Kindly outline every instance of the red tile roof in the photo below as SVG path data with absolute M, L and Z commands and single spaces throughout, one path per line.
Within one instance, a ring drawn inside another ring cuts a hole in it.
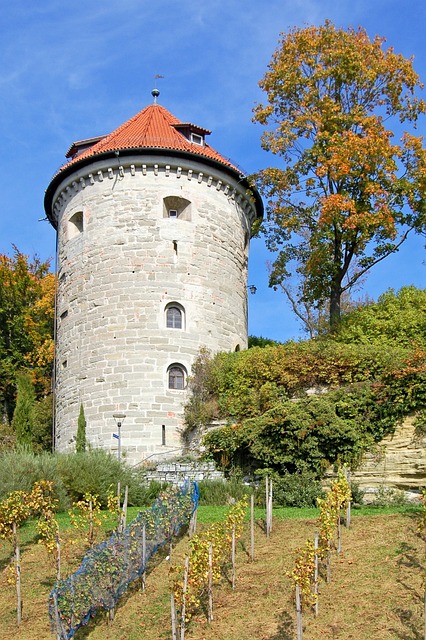
M 79 161 L 106 152 L 136 149 L 169 149 L 173 151 L 180 151 L 187 152 L 193 155 L 211 159 L 240 172 L 238 168 L 207 144 L 202 145 L 191 142 L 180 130 L 188 131 L 192 129 L 194 133 L 208 135 L 209 131 L 203 128 L 180 121 L 166 109 L 158 103 L 153 103 L 142 110 L 111 133 L 97 141 L 93 145 L 83 149 L 79 154 L 74 156 L 70 162 L 63 166 L 62 170 Z M 77 150 L 78 146 L 75 142 L 68 151 Z

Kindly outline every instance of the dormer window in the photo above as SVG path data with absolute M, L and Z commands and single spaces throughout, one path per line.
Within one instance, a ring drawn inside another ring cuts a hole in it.
M 193 144 L 197 144 L 198 145 L 203 146 L 204 142 L 204 138 L 201 135 L 194 133 L 191 132 L 190 136 L 190 140 Z
M 201 146 L 205 146 L 205 136 L 210 134 L 211 131 L 193 124 L 191 123 L 176 123 L 171 125 L 185 137 L 190 143 L 195 144 Z

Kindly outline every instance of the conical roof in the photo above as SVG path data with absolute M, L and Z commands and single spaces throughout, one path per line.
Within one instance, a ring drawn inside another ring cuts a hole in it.
M 161 105 L 156 102 L 143 109 L 107 136 L 92 139 L 73 144 L 67 153 L 67 157 L 72 157 L 71 161 L 62 167 L 61 171 L 73 164 L 82 160 L 108 152 L 137 149 L 159 149 L 185 152 L 213 160 L 233 169 L 238 172 L 240 170 L 205 142 L 204 136 L 210 134 L 208 130 L 190 123 L 183 123 Z M 84 146 L 84 150 L 77 152 Z
M 102 156 L 143 154 L 144 152 L 161 155 L 170 153 L 178 156 L 198 158 L 213 164 L 217 163 L 237 177 L 239 182 L 253 193 L 256 203 L 256 217 L 263 218 L 263 206 L 259 193 L 249 182 L 248 178 L 242 176 L 240 169 L 206 143 L 205 138 L 210 131 L 194 124 L 181 121 L 165 108 L 156 102 L 158 91 L 154 92 L 155 101 L 143 109 L 108 135 L 73 142 L 66 155 L 70 160 L 60 168 L 51 181 L 46 191 L 44 203 L 47 216 L 56 228 L 56 221 L 52 209 L 52 203 L 55 191 L 65 176 L 69 175 L 79 168 Z

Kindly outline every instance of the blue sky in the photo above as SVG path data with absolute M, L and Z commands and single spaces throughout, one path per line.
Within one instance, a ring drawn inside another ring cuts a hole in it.
M 426 49 L 424 37 L 426 22 L 426 3 L 422 0 L 270 0 L 263 2 L 256 0 L 125 0 L 113 1 L 13 0 L 0 0 L 0 137 L 3 151 L 0 157 L 2 204 L 0 219 L 0 253 L 11 253 L 13 243 L 24 253 L 54 258 L 55 232 L 44 219 L 43 196 L 52 176 L 65 159 L 64 155 L 73 141 L 108 133 L 152 101 L 151 91 L 156 73 L 165 77 L 156 83 L 161 92 L 159 101 L 177 117 L 212 130 L 209 143 L 249 174 L 277 161 L 260 148 L 261 127 L 251 122 L 253 105 L 264 99 L 258 85 L 277 46 L 280 33 L 294 26 L 322 23 L 327 18 L 339 26 L 364 26 L 371 37 L 377 34 L 387 37 L 387 44 L 405 56 L 414 55 L 414 67 L 426 82 Z M 260 239 L 252 242 L 249 283 L 257 286 L 257 293 L 249 298 L 249 333 L 283 340 L 304 336 L 282 293 L 269 290 L 267 263 L 271 258 Z M 424 240 L 418 237 L 396 255 L 377 266 L 365 282 L 363 292 L 374 298 L 390 287 L 397 289 L 406 284 L 426 287 L 426 274 Z M 419 132 L 426 135 L 426 117 L 419 125 Z

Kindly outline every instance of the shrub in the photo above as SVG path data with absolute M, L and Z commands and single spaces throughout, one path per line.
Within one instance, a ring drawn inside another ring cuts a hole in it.
M 53 481 L 55 497 L 59 502 L 59 510 L 67 510 L 72 502 L 82 499 L 85 493 L 91 493 L 98 496 L 102 506 L 106 508 L 109 490 L 116 491 L 118 481 L 120 481 L 123 495 L 125 486 L 129 487 L 129 505 L 150 505 L 164 486 L 158 482 L 146 483 L 144 472 L 130 468 L 105 451 L 99 450 L 68 454 L 51 454 L 46 452 L 36 455 L 28 449 L 22 448 L 17 452 L 7 451 L 0 453 L 0 500 L 4 499 L 10 492 L 17 490 L 30 491 L 35 482 L 43 479 Z
M 199 501 L 200 505 L 206 505 L 215 506 L 224 505 L 230 502 L 230 499 L 234 499 L 237 501 L 253 492 L 252 489 L 243 483 L 240 479 L 235 478 L 231 478 L 227 480 L 203 480 L 198 483 L 199 491 Z
M 317 498 L 323 496 L 323 490 L 321 484 L 312 473 L 306 472 L 305 473 L 287 474 L 283 476 L 273 478 L 273 502 L 275 506 L 290 507 L 313 507 L 317 506 Z
M 58 471 L 57 456 L 46 452 L 37 455 L 32 452 L 29 447 L 21 447 L 16 451 L 5 451 L 0 454 L 0 500 L 3 500 L 10 492 L 19 490 L 30 492 L 33 486 L 36 481 L 44 480 L 53 481 L 55 497 L 59 502 L 59 506 L 60 510 L 65 510 L 69 505 L 69 499 L 63 482 Z

